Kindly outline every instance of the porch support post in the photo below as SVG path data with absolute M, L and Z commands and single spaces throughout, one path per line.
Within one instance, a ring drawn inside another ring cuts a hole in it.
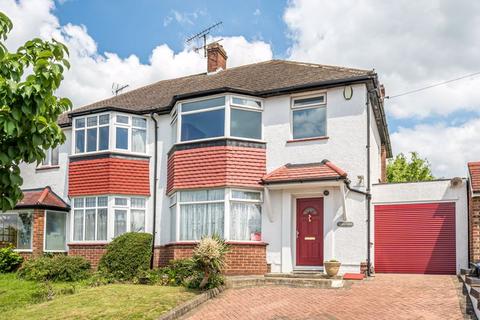
M 290 193 L 282 190 L 282 203 L 281 238 L 282 247 L 281 256 L 281 269 L 282 273 L 288 273 L 293 271 L 292 260 L 292 232 L 295 228 L 292 227 L 292 209 L 293 207 Z

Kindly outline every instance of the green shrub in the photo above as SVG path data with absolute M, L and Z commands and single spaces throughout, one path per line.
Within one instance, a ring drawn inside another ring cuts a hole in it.
M 16 271 L 23 261 L 23 257 L 17 252 L 14 251 L 12 246 L 7 246 L 9 247 L 1 248 L 0 251 L 0 273 L 4 273 Z
M 177 259 L 171 261 L 168 265 L 160 270 L 161 277 L 162 279 L 162 283 L 168 285 L 176 285 L 174 286 L 182 285 L 186 285 L 187 280 L 191 278 L 195 275 L 196 271 L 195 266 L 196 268 L 195 262 L 191 259 Z
M 90 264 L 84 257 L 76 257 L 61 255 L 57 255 L 53 257 L 41 257 L 25 261 L 21 268 L 18 271 L 18 277 L 28 280 L 41 281 L 64 281 L 69 282 L 82 280 L 88 278 L 90 275 Z
M 99 264 L 99 271 L 107 276 L 120 281 L 129 281 L 134 279 L 141 272 L 149 269 L 151 255 L 152 235 L 147 233 L 138 233 L 133 232 L 129 233 L 126 233 L 114 239 L 107 247 L 107 251 L 102 257 Z

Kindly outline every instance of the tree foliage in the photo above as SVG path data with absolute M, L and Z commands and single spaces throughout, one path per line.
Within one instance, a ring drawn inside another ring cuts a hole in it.
M 432 174 L 430 164 L 428 160 L 420 158 L 416 152 L 411 152 L 410 160 L 402 153 L 397 155 L 394 160 L 390 160 L 387 166 L 387 182 L 406 182 L 429 181 L 434 179 L 434 176 Z
M 10 19 L 0 11 L 0 179 L 0 207 L 2 211 L 12 209 L 22 197 L 21 186 L 23 182 L 20 173 L 19 164 L 23 162 L 28 163 L 40 163 L 45 156 L 45 150 L 56 147 L 64 142 L 65 136 L 56 121 L 59 115 L 71 108 L 71 103 L 68 99 L 55 96 L 55 92 L 60 86 L 65 68 L 69 68 L 67 47 L 63 44 L 54 40 L 46 41 L 36 38 L 27 42 L 15 52 L 8 52 L 4 42 L 13 25 Z

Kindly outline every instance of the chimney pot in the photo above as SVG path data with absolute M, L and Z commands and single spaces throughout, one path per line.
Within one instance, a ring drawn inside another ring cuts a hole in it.
M 218 71 L 219 69 L 226 70 L 227 55 L 225 50 L 224 50 L 223 46 L 218 43 L 213 43 L 207 46 L 207 72 L 210 73 Z

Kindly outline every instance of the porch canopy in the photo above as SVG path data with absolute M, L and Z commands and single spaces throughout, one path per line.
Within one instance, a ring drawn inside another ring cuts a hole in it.
M 54 192 L 53 192 L 49 186 L 43 188 L 23 190 L 23 199 L 15 205 L 15 209 L 47 209 L 61 211 L 69 211 L 70 207 L 63 199 Z

